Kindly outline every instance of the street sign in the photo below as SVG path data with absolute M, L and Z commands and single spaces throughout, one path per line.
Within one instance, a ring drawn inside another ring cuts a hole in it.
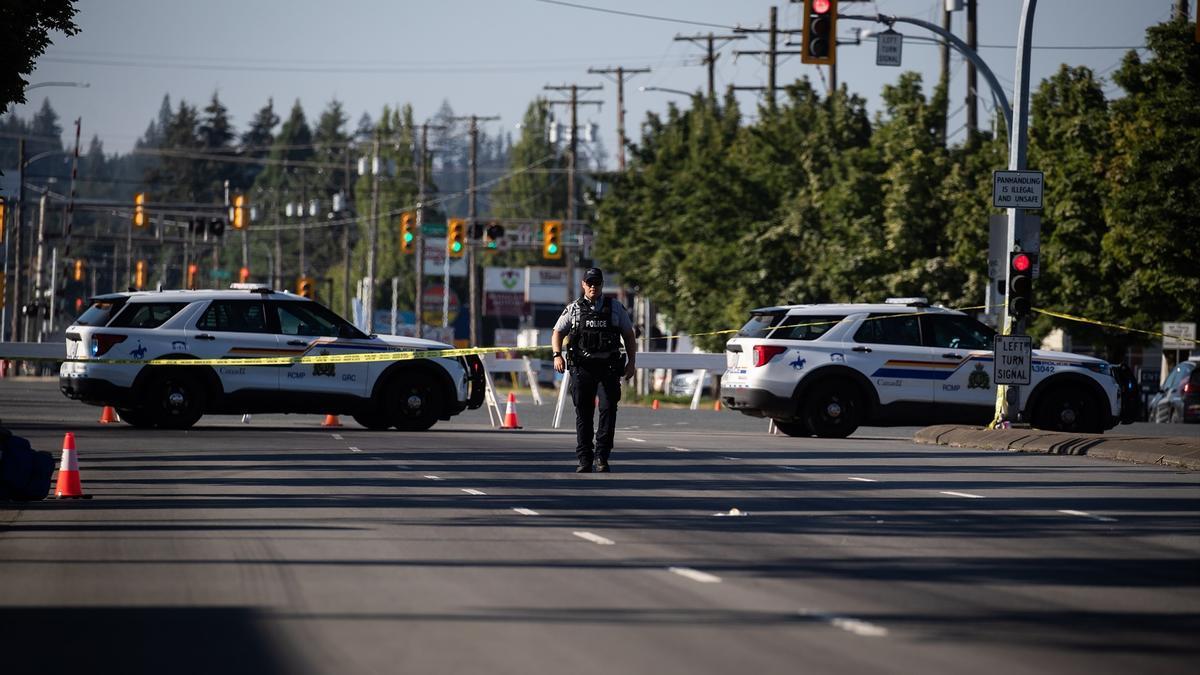
M 1164 335 L 1163 342 L 1163 349 L 1186 350 L 1195 349 L 1196 341 L 1196 322 L 1164 322 L 1162 331 Z
M 1031 383 L 1032 360 L 1032 339 L 1028 336 L 1007 336 L 997 335 L 995 339 L 995 347 L 993 380 L 994 384 L 1015 385 L 1027 385 Z
M 901 66 L 902 58 L 903 35 L 890 29 L 877 35 L 877 42 L 876 65 L 897 67 Z
M 993 205 L 997 208 L 1009 208 L 1038 209 L 1042 208 L 1044 173 L 1040 171 L 993 171 Z

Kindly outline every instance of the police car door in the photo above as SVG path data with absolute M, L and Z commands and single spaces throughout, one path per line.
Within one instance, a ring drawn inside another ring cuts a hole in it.
M 992 383 L 994 344 L 994 331 L 970 317 L 958 315 L 927 314 L 922 317 L 926 344 L 932 348 L 934 357 L 945 366 L 944 377 L 934 383 L 934 400 L 940 404 L 978 407 L 985 415 L 994 407 L 996 391 Z
M 201 314 L 195 325 L 186 331 L 187 343 L 179 348 L 201 358 L 238 358 L 279 356 L 278 337 L 269 329 L 264 302 L 259 298 L 241 300 L 213 300 Z M 226 393 L 251 390 L 275 393 L 278 389 L 280 368 L 276 366 L 246 366 L 232 364 L 215 366 L 214 370 L 218 375 Z
M 917 314 L 873 313 L 863 320 L 853 336 L 854 345 L 844 356 L 847 363 L 867 376 L 875 387 L 882 407 L 892 404 L 930 404 L 933 399 L 933 379 L 938 375 L 940 363 L 933 362 L 931 351 L 922 344 L 919 320 Z
M 364 341 L 342 337 L 344 323 L 334 314 L 315 302 L 299 300 L 295 301 L 271 301 L 271 306 L 278 319 L 278 325 L 283 346 L 295 356 L 341 355 L 367 352 Z M 342 362 L 338 363 L 307 363 L 295 364 L 285 369 L 281 378 L 280 386 L 284 391 L 365 396 L 369 362 Z

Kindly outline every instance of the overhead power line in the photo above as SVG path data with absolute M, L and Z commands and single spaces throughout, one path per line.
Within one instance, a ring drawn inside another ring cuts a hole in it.
M 734 26 L 667 17 L 596 7 L 558 0 L 534 0 L 547 4 L 557 5 L 590 11 L 626 16 L 649 20 L 701 26 L 734 30 Z

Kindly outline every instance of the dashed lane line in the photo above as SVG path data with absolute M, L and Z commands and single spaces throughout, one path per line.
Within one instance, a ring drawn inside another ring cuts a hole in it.
M 884 627 L 858 619 L 815 611 L 803 610 L 799 614 L 823 621 L 832 626 L 860 636 L 869 637 L 884 637 L 888 635 L 888 629 Z
M 643 439 L 634 437 L 627 437 L 627 440 L 640 443 L 646 443 L 647 441 Z
M 851 481 L 868 482 L 879 482 L 875 479 L 867 478 L 862 477 L 850 476 L 846 478 Z
M 670 567 L 667 571 L 701 583 L 718 583 L 721 581 L 720 577 L 687 567 Z
M 742 458 L 731 456 L 724 456 L 723 458 L 727 460 L 737 461 L 741 459 Z
M 535 516 L 539 515 L 538 512 L 528 508 L 522 507 L 514 507 L 512 510 L 519 514 L 529 516 Z
M 939 493 L 944 495 L 975 499 L 976 498 L 984 498 L 984 495 L 978 495 L 970 493 L 959 492 L 951 491 L 939 491 Z
M 690 452 L 690 450 L 686 448 L 675 446 L 668 446 L 667 445 L 668 449 L 680 452 Z
M 355 446 L 350 446 L 349 449 L 351 452 L 355 452 L 356 453 L 361 452 L 361 449 Z
M 343 440 L 343 436 L 340 434 L 331 434 L 332 438 L 336 440 Z
M 482 496 L 487 495 L 484 492 L 476 489 L 468 488 L 464 488 L 460 490 L 464 491 L 463 492 L 471 495 Z
M 571 534 L 575 536 L 590 542 L 600 545 L 613 545 L 616 543 L 612 540 L 586 531 L 575 531 Z
M 1076 510 L 1065 509 L 1063 510 L 1058 510 L 1058 513 L 1089 518 L 1104 522 L 1117 522 L 1118 519 L 1109 517 L 1099 516 L 1082 511 Z
M 425 478 L 432 480 L 438 481 L 442 480 L 442 478 L 436 475 L 424 475 Z

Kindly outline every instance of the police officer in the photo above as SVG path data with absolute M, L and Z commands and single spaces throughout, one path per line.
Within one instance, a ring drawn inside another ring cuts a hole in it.
M 578 473 L 593 472 L 593 460 L 599 472 L 609 472 L 609 456 L 613 446 L 617 407 L 621 392 L 621 376 L 632 378 L 635 372 L 636 345 L 632 322 L 628 313 L 621 303 L 603 295 L 603 272 L 598 268 L 589 268 L 584 273 L 581 297 L 566 307 L 554 326 L 552 344 L 555 370 L 561 373 L 569 367 L 571 392 L 576 411 Z M 593 414 L 596 397 L 599 396 L 599 427 L 593 436 Z M 567 337 L 567 352 L 564 356 L 564 337 Z M 620 350 L 622 341 L 625 349 L 625 357 Z

